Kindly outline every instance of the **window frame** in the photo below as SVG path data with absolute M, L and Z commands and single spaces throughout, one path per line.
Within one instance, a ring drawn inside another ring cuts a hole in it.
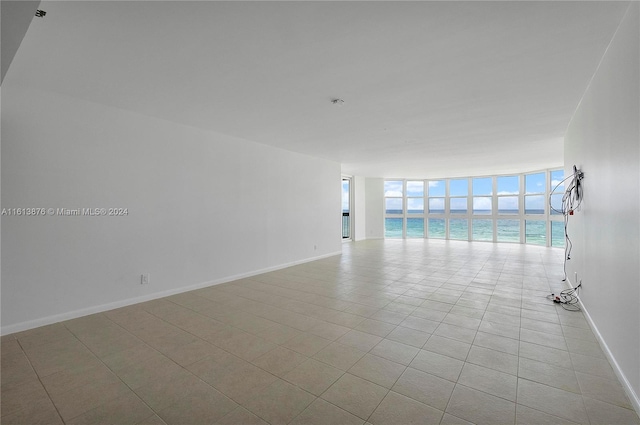
M 451 240 L 451 220 L 467 220 L 467 241 L 502 243 L 513 243 L 526 244 L 526 223 L 534 221 L 545 221 L 545 245 L 549 247 L 564 248 L 559 246 L 553 246 L 553 222 L 563 221 L 564 217 L 560 214 L 551 214 L 549 203 L 552 187 L 551 175 L 560 171 L 564 174 L 564 168 L 550 168 L 542 170 L 537 170 L 520 173 L 463 177 L 416 179 L 404 179 L 396 178 L 384 179 L 385 183 L 389 181 L 402 182 L 402 214 L 391 214 L 386 212 L 386 198 L 398 198 L 384 195 L 384 212 L 385 228 L 387 218 L 397 218 L 402 219 L 402 230 L 401 234 L 403 239 L 417 237 L 407 235 L 408 218 L 423 220 L 423 238 L 429 238 Z M 513 220 L 519 222 L 519 241 L 498 241 L 498 220 Z M 474 239 L 474 220 L 492 220 L 492 238 L 480 239 Z M 545 200 L 543 214 L 531 214 L 526 212 L 525 205 L 525 200 L 528 195 L 543 196 Z M 502 177 L 518 177 L 518 194 L 498 194 L 498 180 Z M 526 175 L 544 174 L 544 191 L 532 193 L 526 193 Z M 498 208 L 499 199 L 506 197 L 517 197 L 518 203 L 518 213 L 513 213 L 500 212 Z M 474 195 L 473 186 L 474 179 L 484 179 L 491 178 L 491 195 Z M 488 198 L 491 197 L 491 213 L 476 213 L 473 208 L 473 198 Z M 457 195 L 451 196 L 451 180 L 467 180 L 467 196 Z M 423 196 L 409 196 L 407 192 L 407 183 L 417 181 L 423 181 Z M 413 198 L 423 198 L 423 213 L 408 213 L 408 201 Z M 465 199 L 467 208 L 465 213 L 451 213 L 451 199 Z M 433 199 L 439 199 L 443 201 L 444 209 L 431 212 L 429 202 Z M 431 222 L 441 231 L 440 224 L 444 223 L 444 236 L 432 234 L 430 220 L 444 220 Z M 444 183 L 444 197 L 440 188 L 432 194 L 431 182 Z M 385 229 L 383 234 L 387 237 Z M 555 228 L 559 228 L 556 223 Z

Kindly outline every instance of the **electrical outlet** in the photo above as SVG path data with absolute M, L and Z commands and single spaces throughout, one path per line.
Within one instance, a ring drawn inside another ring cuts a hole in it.
M 150 282 L 150 274 L 148 273 L 141 275 L 141 279 L 140 283 L 144 285 L 145 284 L 149 284 Z

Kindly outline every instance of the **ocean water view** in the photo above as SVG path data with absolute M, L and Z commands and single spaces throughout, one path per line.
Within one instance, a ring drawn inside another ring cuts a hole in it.
M 524 233 L 525 243 L 539 245 L 547 245 L 547 221 L 526 219 L 521 221 L 517 216 L 518 210 L 499 211 L 500 216 L 513 214 L 514 218 L 496 218 L 496 242 L 520 243 L 520 227 L 524 225 Z M 452 210 L 449 222 L 449 239 L 456 240 L 469 240 L 469 226 L 471 226 L 471 241 L 494 241 L 493 219 L 489 218 L 455 218 L 457 214 L 466 214 L 466 210 Z M 444 218 L 426 217 L 427 230 L 425 228 L 425 220 L 421 217 L 411 217 L 412 214 L 424 214 L 423 210 L 408 210 L 406 220 L 406 238 L 413 238 L 438 238 L 442 239 L 446 238 L 446 222 Z M 403 217 L 385 217 L 385 238 L 403 238 Z M 564 247 L 565 240 L 564 231 L 564 223 L 560 221 L 551 221 L 551 247 Z M 544 210 L 525 210 L 526 215 L 544 215 Z M 490 210 L 475 210 L 473 216 L 484 215 L 492 215 Z M 402 214 L 402 210 L 387 210 L 387 214 Z M 431 211 L 432 214 L 444 214 L 444 211 Z

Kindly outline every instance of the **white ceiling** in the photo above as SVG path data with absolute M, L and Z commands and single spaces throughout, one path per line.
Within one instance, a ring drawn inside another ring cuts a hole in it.
M 193 126 L 340 162 L 345 173 L 365 176 L 426 178 L 511 173 L 563 165 L 563 134 L 626 9 L 627 2 L 203 2 L 164 1 L 118 2 L 42 2 L 39 8 L 48 12 L 44 19 L 34 19 L 8 74 L 14 82 Z M 333 97 L 345 100 L 341 107 L 331 104 Z

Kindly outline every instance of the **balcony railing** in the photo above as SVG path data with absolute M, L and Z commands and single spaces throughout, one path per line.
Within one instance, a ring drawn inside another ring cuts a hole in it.
M 346 239 L 350 238 L 350 213 L 348 212 L 343 212 L 342 215 L 342 239 Z

